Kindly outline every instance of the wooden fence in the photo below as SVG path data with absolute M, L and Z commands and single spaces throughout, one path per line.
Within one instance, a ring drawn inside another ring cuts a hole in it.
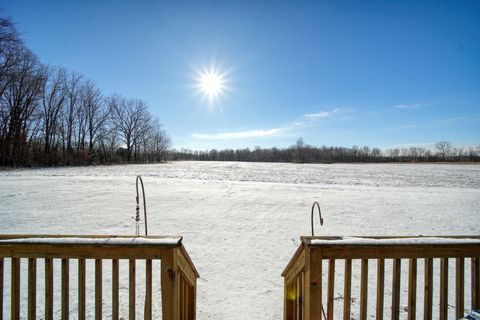
M 21 309 L 26 310 L 27 319 L 42 317 L 47 320 L 55 318 L 68 319 L 72 309 L 78 309 L 78 319 L 86 319 L 86 277 L 86 260 L 94 260 L 94 296 L 95 319 L 102 319 L 103 314 L 111 314 L 112 319 L 119 319 L 119 260 L 128 258 L 128 309 L 129 319 L 135 319 L 136 307 L 136 287 L 137 261 L 142 259 L 145 263 L 145 287 L 144 319 L 152 319 L 152 261 L 160 260 L 161 267 L 160 276 L 162 320 L 195 320 L 196 308 L 196 281 L 199 275 L 182 244 L 182 237 L 146 237 L 53 235 L 0 235 L 0 319 L 20 319 Z M 37 262 L 40 258 L 44 264 L 44 288 L 45 314 L 37 315 Z M 104 289 L 102 283 L 102 275 L 106 271 L 111 273 L 111 310 L 102 310 L 102 293 Z M 78 289 L 77 296 L 78 305 L 70 308 L 70 268 L 76 268 Z M 61 272 L 60 298 L 61 314 L 54 313 L 54 274 Z M 4 279 L 9 276 L 4 272 L 6 260 L 10 260 L 10 294 L 4 286 Z M 20 296 L 22 287 L 27 290 L 27 302 L 25 306 L 21 305 Z M 10 296 L 10 312 L 4 315 L 4 296 Z M 21 270 L 21 262 L 28 263 L 27 275 L 22 276 Z M 57 258 L 61 263 L 60 271 L 54 270 L 54 262 Z M 26 277 L 28 286 L 20 286 Z M 110 263 L 104 262 L 110 259 Z
M 334 306 L 335 268 L 337 260 L 342 260 L 344 268 L 343 279 L 343 319 L 351 319 L 352 293 L 352 260 L 360 259 L 359 319 L 367 319 L 368 297 L 368 274 L 369 262 L 372 258 L 376 263 L 376 284 L 375 319 L 383 319 L 385 311 L 385 261 L 391 259 L 392 270 L 391 295 L 391 318 L 395 320 L 400 318 L 400 311 L 406 312 L 409 319 L 447 319 L 449 303 L 448 298 L 449 289 L 448 282 L 449 261 L 455 260 L 455 282 L 454 291 L 455 301 L 449 302 L 455 305 L 456 320 L 465 315 L 465 308 L 480 309 L 480 236 L 452 236 L 445 237 L 301 237 L 302 243 L 282 274 L 284 278 L 284 320 L 307 320 L 334 319 Z M 400 309 L 401 266 L 402 259 L 408 259 L 408 304 L 406 309 Z M 433 268 L 435 258 L 440 260 L 439 281 L 439 314 L 432 315 L 434 275 Z M 417 285 L 418 281 L 417 262 L 421 258 L 424 271 L 423 288 L 423 303 L 417 303 Z M 465 306 L 465 259 L 470 260 L 470 287 L 466 291 L 470 296 L 471 306 Z M 323 260 L 328 264 L 327 280 L 324 284 L 322 270 Z M 326 287 L 327 302 L 325 311 L 322 296 L 324 287 Z M 423 315 L 418 314 L 417 307 L 422 307 Z

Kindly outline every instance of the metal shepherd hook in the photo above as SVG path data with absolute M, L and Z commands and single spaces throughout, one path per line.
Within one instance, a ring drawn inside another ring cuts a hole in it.
M 313 218 L 315 206 L 315 204 L 318 208 L 320 223 L 321 226 L 323 226 L 323 218 L 322 218 L 320 206 L 318 202 L 316 201 L 315 201 L 312 206 L 311 213 L 311 226 L 312 236 L 314 236 L 314 225 Z
M 143 198 L 144 215 L 145 227 L 145 235 L 148 236 L 147 223 L 146 199 L 145 195 L 144 186 L 142 178 L 138 175 L 136 178 L 136 214 L 135 218 L 136 224 L 136 236 L 139 236 L 139 223 L 140 219 L 139 210 L 140 210 L 139 203 L 139 187 L 138 183 L 140 180 L 142 190 Z
M 315 206 L 315 204 L 318 208 L 319 215 L 320 225 L 323 226 L 323 220 L 319 203 L 316 201 L 315 201 L 312 206 L 311 213 L 311 224 L 312 238 L 314 235 L 314 225 L 313 218 Z M 327 318 L 324 309 L 323 304 L 321 304 L 321 309 L 323 316 L 323 318 L 326 320 Z

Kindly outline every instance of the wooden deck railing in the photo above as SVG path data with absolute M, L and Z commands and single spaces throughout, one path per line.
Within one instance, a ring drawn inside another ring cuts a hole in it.
M 45 319 L 61 318 L 68 319 L 71 311 L 76 310 L 78 314 L 72 318 L 85 319 L 87 312 L 86 305 L 88 289 L 86 283 L 88 278 L 94 280 L 94 309 L 95 319 L 102 319 L 102 314 L 110 314 L 113 319 L 119 319 L 120 262 L 128 263 L 128 319 L 135 319 L 136 307 L 141 304 L 144 308 L 143 319 L 152 319 L 152 262 L 160 260 L 160 283 L 161 293 L 157 299 L 161 300 L 162 320 L 188 320 L 195 319 L 196 307 L 196 281 L 199 275 L 182 244 L 182 237 L 144 237 L 102 236 L 0 235 L 0 319 L 19 319 L 21 313 L 30 320 L 41 316 Z M 37 270 L 37 263 L 40 259 L 44 268 L 44 314 L 37 315 Z M 140 279 L 145 280 L 145 300 L 137 301 L 136 289 L 137 285 L 138 260 L 145 261 L 145 275 Z M 77 304 L 72 309 L 70 305 L 71 300 L 70 273 L 71 269 L 75 269 L 77 290 L 76 297 Z M 111 290 L 111 310 L 104 310 L 102 290 Z M 8 276 L 5 272 L 6 266 L 10 268 L 10 292 L 3 286 Z M 111 289 L 104 288 L 102 277 L 106 273 L 111 280 Z M 92 275 L 87 274 L 86 264 L 90 260 L 94 260 L 94 271 Z M 56 302 L 57 306 L 54 311 L 55 291 L 56 286 L 60 292 L 60 301 Z M 10 307 L 4 314 L 4 297 L 9 297 Z M 54 279 L 59 273 L 61 278 L 59 286 L 54 285 Z M 21 302 L 21 290 L 27 296 L 25 306 Z M 21 274 L 22 263 L 28 263 L 27 271 Z M 57 259 L 57 265 L 60 270 L 53 269 Z
M 465 308 L 480 309 L 480 237 L 468 236 L 453 236 L 451 237 L 354 237 L 350 238 L 336 237 L 301 237 L 302 243 L 282 274 L 284 278 L 284 320 L 307 320 L 334 319 L 334 305 L 335 271 L 336 261 L 341 260 L 344 267 L 343 278 L 343 319 L 351 319 L 352 295 L 352 261 L 357 258 L 360 263 L 359 278 L 359 319 L 366 319 L 368 315 L 368 306 L 372 306 L 371 315 L 382 320 L 387 310 L 384 310 L 386 261 L 392 264 L 391 299 L 390 319 L 399 319 L 401 312 L 406 312 L 409 319 L 447 319 L 449 304 L 455 304 L 455 319 L 465 316 Z M 408 296 L 406 309 L 400 307 L 401 287 L 401 273 L 402 259 L 408 259 Z M 372 259 L 376 261 L 376 275 L 375 302 L 368 303 L 368 287 L 369 263 Z M 466 259 L 470 266 L 470 293 L 471 306 L 465 306 L 465 275 Z M 417 263 L 419 258 L 424 270 L 422 285 L 418 290 L 423 290 L 423 302 L 417 303 L 417 285 L 419 281 Z M 449 263 L 453 259 L 455 263 L 455 285 L 452 289 L 448 285 L 449 273 Z M 433 291 L 438 292 L 439 314 L 432 315 Z M 327 281 L 323 281 L 322 265 L 324 261 L 328 266 Z M 433 266 L 436 259 L 440 259 L 440 268 L 434 273 Z M 434 274 L 439 276 L 438 290 L 434 286 Z M 322 296 L 326 286 L 326 311 Z M 455 296 L 455 301 L 448 301 L 449 291 Z M 423 310 L 423 316 L 418 310 Z

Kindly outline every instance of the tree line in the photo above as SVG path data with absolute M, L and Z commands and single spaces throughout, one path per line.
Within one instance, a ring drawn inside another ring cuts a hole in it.
M 169 151 L 169 159 L 174 160 L 231 161 L 262 162 L 283 162 L 304 163 L 369 162 L 373 163 L 386 162 L 476 162 L 480 161 L 480 146 L 473 148 L 454 147 L 452 144 L 446 141 L 441 141 L 435 144 L 435 151 L 422 147 L 395 148 L 384 151 L 378 148 L 365 147 L 354 146 L 350 148 L 344 147 L 330 147 L 324 146 L 318 147 L 309 145 L 304 143 L 302 138 L 299 138 L 295 144 L 287 148 L 266 148 L 256 147 L 252 149 L 247 148 L 243 149 L 230 149 L 218 150 L 194 151 L 186 149 L 176 150 Z
M 170 138 L 158 119 L 149 112 L 149 107 L 144 100 L 126 98 L 120 95 L 105 96 L 98 87 L 95 82 L 73 71 L 60 67 L 47 66 L 41 63 L 36 55 L 25 45 L 11 20 L 7 18 L 0 18 L 0 166 L 63 165 L 77 165 L 101 163 L 136 162 L 157 162 L 165 160 L 167 151 L 170 145 Z

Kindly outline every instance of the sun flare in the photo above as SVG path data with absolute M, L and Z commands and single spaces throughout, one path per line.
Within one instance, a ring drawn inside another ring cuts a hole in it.
M 219 71 L 214 68 L 210 68 L 212 69 L 202 71 L 197 74 L 197 81 L 196 85 L 198 92 L 204 96 L 207 100 L 209 105 L 213 105 L 227 89 L 225 75 Z
M 214 96 L 221 92 L 223 85 L 222 77 L 217 73 L 213 72 L 209 72 L 202 75 L 200 81 L 201 88 L 203 92 L 210 96 Z

